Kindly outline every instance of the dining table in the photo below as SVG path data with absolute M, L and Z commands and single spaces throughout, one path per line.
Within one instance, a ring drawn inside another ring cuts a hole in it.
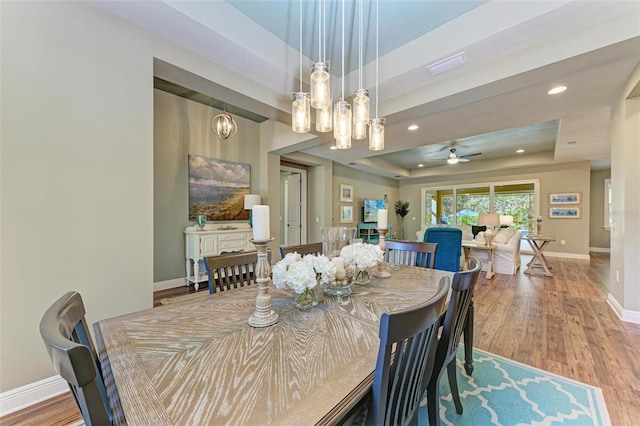
M 390 264 L 386 268 L 392 275 L 388 278 L 374 278 L 368 286 L 353 285 L 352 294 L 344 297 L 320 296 L 320 304 L 305 312 L 295 307 L 291 292 L 270 287 L 273 309 L 279 316 L 277 324 L 262 328 L 251 327 L 246 321 L 255 309 L 257 285 L 211 294 L 196 293 L 162 306 L 99 321 L 94 324 L 96 347 L 107 383 L 111 383 L 110 401 L 119 418 L 125 417 L 127 425 L 253 425 L 257 424 L 290 425 L 319 425 L 340 423 L 370 392 L 379 347 L 379 321 L 382 313 L 399 311 L 430 300 L 435 296 L 440 280 L 454 275 L 447 271 Z

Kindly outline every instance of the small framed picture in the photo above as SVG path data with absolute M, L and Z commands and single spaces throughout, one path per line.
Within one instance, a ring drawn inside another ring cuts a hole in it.
M 549 218 L 556 219 L 556 218 L 565 219 L 576 219 L 581 218 L 581 207 L 549 207 Z
M 353 206 L 352 206 L 342 205 L 344 206 L 340 206 L 340 223 L 353 223 Z
M 353 202 L 353 185 L 347 184 L 340 184 L 340 197 L 339 201 L 342 202 Z
M 549 205 L 581 204 L 581 192 L 571 192 L 567 193 L 549 193 Z

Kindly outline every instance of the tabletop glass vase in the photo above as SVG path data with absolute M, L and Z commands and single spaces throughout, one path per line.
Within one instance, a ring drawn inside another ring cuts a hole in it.
M 365 286 L 370 284 L 371 282 L 371 276 L 369 272 L 366 268 L 358 268 L 357 272 L 354 279 L 354 283 L 358 285 Z
M 305 311 L 310 309 L 318 304 L 318 298 L 316 293 L 314 289 L 306 288 L 303 292 L 299 293 L 294 291 L 293 297 L 296 307 L 301 310 Z

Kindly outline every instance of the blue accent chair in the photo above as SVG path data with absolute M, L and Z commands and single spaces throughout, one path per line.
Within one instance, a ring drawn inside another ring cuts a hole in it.
M 423 242 L 437 243 L 438 245 L 435 261 L 435 269 L 444 270 L 454 272 L 460 272 L 460 260 L 462 249 L 462 232 L 459 228 L 441 227 L 432 227 L 425 230 Z

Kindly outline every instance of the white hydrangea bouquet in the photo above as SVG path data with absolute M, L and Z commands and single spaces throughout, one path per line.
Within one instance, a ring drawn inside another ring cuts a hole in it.
M 344 259 L 346 264 L 355 266 L 358 272 L 357 273 L 355 281 L 356 284 L 367 285 L 370 281 L 370 276 L 366 269 L 374 266 L 383 260 L 383 255 L 382 251 L 378 245 L 363 243 L 356 243 L 345 246 L 341 250 L 340 256 Z
M 300 307 L 313 306 L 317 304 L 317 298 L 313 289 L 315 288 L 318 283 L 325 284 L 329 283 L 334 280 L 336 271 L 335 265 L 324 255 L 314 255 L 310 254 L 303 256 L 297 253 L 288 253 L 283 259 L 275 264 L 272 269 L 272 280 L 275 286 L 279 289 L 290 289 L 294 291 L 296 304 Z

